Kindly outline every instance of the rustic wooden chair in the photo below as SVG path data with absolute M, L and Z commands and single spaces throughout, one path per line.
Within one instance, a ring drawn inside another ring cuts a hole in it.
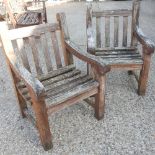
M 11 2 L 10 0 L 4 0 L 5 5 L 6 9 L 6 12 L 9 16 L 10 21 L 14 28 L 23 27 L 29 26 L 36 25 L 40 24 L 44 22 L 46 23 L 47 22 L 46 9 L 45 5 L 45 1 L 34 2 L 20 3 L 23 5 L 19 6 L 23 8 L 23 9 L 24 10 L 19 13 L 14 12 L 12 7 Z M 30 5 L 31 6 L 35 6 L 34 7 L 38 5 L 42 5 L 42 9 L 36 10 L 29 10 Z
M 152 41 L 151 41 L 144 35 L 139 27 L 139 22 L 140 0 L 133 0 L 132 9 L 112 10 L 97 11 L 93 11 L 91 4 L 87 9 L 86 17 L 87 37 L 87 52 L 97 57 L 101 58 L 100 63 L 104 62 L 107 66 L 111 68 L 111 70 L 115 69 L 119 69 L 128 70 L 128 73 L 135 75 L 135 70 L 140 70 L 140 74 L 137 80 L 138 82 L 138 95 L 144 95 L 146 91 L 149 70 L 152 53 L 154 53 L 154 45 Z M 142 51 L 140 50 L 139 45 L 141 45 Z
M 58 23 L 52 24 L 43 24 L 15 29 L 7 30 L 7 26 L 4 22 L 0 23 L 1 30 L 1 38 L 3 46 L 11 71 L 17 96 L 19 103 L 20 110 L 23 117 L 26 117 L 33 121 L 39 132 L 41 141 L 44 148 L 46 151 L 52 147 L 51 134 L 48 121 L 48 114 L 53 113 L 65 108 L 89 97 L 95 96 L 94 108 L 95 110 L 95 115 L 98 120 L 102 118 L 104 113 L 103 82 L 104 80 L 102 75 L 108 71 L 107 67 L 105 70 L 103 63 L 99 63 L 97 59 L 93 56 L 87 53 L 85 53 L 77 46 L 71 41 L 68 32 L 66 25 L 65 20 L 61 20 L 60 25 Z M 83 73 L 75 67 L 73 60 L 73 55 L 92 66 L 96 75 L 95 78 Z M 31 104 L 35 114 L 36 121 L 33 120 L 27 108 L 28 103 L 32 103 Z M 58 19 L 65 19 L 65 14 L 57 14 Z M 59 56 L 61 55 L 60 50 L 63 51 L 63 57 Z M 61 62 L 64 57 L 64 64 Z M 61 35 L 59 40 L 58 35 Z M 57 45 L 61 45 L 60 47 Z

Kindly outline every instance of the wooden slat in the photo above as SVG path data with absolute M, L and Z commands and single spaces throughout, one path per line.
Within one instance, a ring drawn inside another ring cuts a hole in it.
M 60 70 L 55 70 L 50 72 L 46 75 L 42 75 L 38 77 L 40 81 L 43 81 L 49 79 L 53 77 L 55 77 L 62 74 L 72 71 L 76 68 L 75 67 L 74 65 L 68 65 L 70 66 L 65 66 L 65 67 L 58 69 Z
M 117 64 L 123 64 L 121 65 L 126 64 L 143 64 L 143 61 L 141 57 L 133 58 L 117 58 L 119 57 L 113 58 L 106 58 L 101 56 L 101 58 L 102 58 L 104 63 L 108 65 Z
M 39 57 L 38 50 L 37 49 L 35 39 L 34 37 L 29 37 L 29 41 L 32 51 L 33 56 L 36 69 L 38 74 L 41 75 L 43 73 L 41 67 L 40 68 Z
M 63 67 L 62 66 L 62 64 L 60 55 L 58 43 L 56 35 L 56 32 L 51 32 L 51 37 L 54 51 L 55 57 L 57 68 Z
M 24 43 L 23 39 L 18 39 L 16 40 L 18 49 L 20 52 L 21 58 L 23 62 L 24 67 L 26 67 L 30 72 L 30 67 L 28 61 L 27 55 L 24 49 Z
M 111 16 L 120 16 L 125 15 L 123 16 L 128 16 L 132 14 L 132 10 L 127 10 L 123 9 L 125 10 L 107 10 L 100 12 L 94 12 L 92 13 L 93 17 L 98 17 Z
M 45 34 L 41 34 L 41 43 L 43 50 L 44 55 L 47 68 L 48 72 L 52 70 L 53 70 L 51 56 L 50 58 L 49 48 L 48 50 L 47 42 Z
M 37 72 L 34 60 L 32 53 L 32 50 L 30 46 L 28 38 L 24 38 L 24 47 L 28 57 L 28 60 L 30 68 L 31 73 L 35 76 L 37 76 Z
M 123 16 L 123 39 L 122 46 L 126 47 L 127 45 L 127 37 L 128 23 L 128 16 Z
M 119 17 L 114 17 L 114 47 L 118 47 L 119 35 Z
M 59 111 L 61 109 L 63 109 L 71 105 L 78 103 L 78 101 L 82 101 L 84 99 L 97 93 L 98 89 L 94 87 L 93 89 L 90 89 L 91 87 L 89 89 L 91 90 L 86 90 L 85 92 L 84 89 L 82 93 L 82 90 L 79 95 L 77 90 L 77 93 L 75 90 L 74 92 L 75 96 L 74 94 L 75 97 L 67 97 L 69 98 L 65 100 L 62 96 L 62 98 L 59 98 L 65 101 L 61 102 L 60 100 L 55 101 L 58 103 L 59 103 L 59 104 L 51 106 L 48 107 L 48 112 L 47 110 L 48 114 L 49 114 Z M 52 100 L 50 101 L 48 102 L 50 103 L 56 103 Z
M 62 86 L 68 84 L 75 82 L 77 81 L 75 80 L 80 80 L 81 79 L 86 75 L 82 74 L 78 74 L 73 76 L 59 81 L 51 84 L 52 85 L 48 85 L 46 88 L 46 91 L 51 90 L 57 89 L 57 88 Z
M 93 95 L 97 93 L 98 91 L 98 89 L 94 87 L 93 89 L 90 89 L 91 87 L 89 89 L 91 90 L 83 90 L 83 92 L 81 91 L 79 95 L 77 90 L 77 92 L 75 91 L 74 90 L 74 95 L 75 97 L 72 96 L 72 97 L 73 98 L 69 97 L 65 99 L 63 97 L 58 99 L 62 99 L 63 101 L 62 103 L 61 100 L 58 100 L 54 99 L 57 101 L 52 100 L 50 101 L 49 99 L 49 103 L 59 103 L 56 105 L 48 106 L 48 112 L 47 110 L 48 114 L 49 114 L 59 111 L 61 109 L 63 109 L 74 104 L 78 103 L 78 101 L 81 101 L 88 97 Z
M 97 48 L 96 47 L 95 52 L 106 51 L 115 51 L 113 50 L 120 51 L 133 51 L 137 50 L 137 47 L 106 47 L 104 48 Z
M 49 79 L 45 81 L 42 81 L 42 82 L 45 87 L 49 85 L 50 84 L 57 82 L 61 80 L 63 80 L 70 77 L 74 76 L 81 73 L 80 72 L 79 70 L 73 70 L 73 71 L 60 75 L 53 78 Z
M 68 83 L 56 88 L 57 89 L 52 89 L 48 91 L 47 92 L 47 96 L 49 97 L 50 96 L 54 96 L 60 93 L 65 92 L 71 89 L 74 89 L 72 88 L 79 86 L 77 85 L 81 85 L 92 79 L 92 78 L 86 75 L 87 76 L 84 76 L 72 83 Z
M 79 86 L 73 88 L 68 91 L 63 92 L 55 96 L 49 96 L 49 102 L 48 100 L 49 105 L 55 104 L 55 103 L 59 104 L 66 101 L 67 100 L 68 100 L 81 94 L 84 94 L 85 91 L 87 95 L 90 96 L 89 92 L 92 91 L 90 92 L 94 92 L 90 94 L 93 95 L 97 93 L 98 91 L 98 89 L 95 89 L 98 87 L 98 83 L 96 81 L 92 80 L 89 81 L 81 85 L 77 85 Z M 79 99 L 82 100 L 82 98 Z M 50 106 L 47 107 L 50 108 Z M 77 100 L 76 101 L 77 103 Z
M 110 17 L 105 17 L 105 47 L 109 47 L 110 45 Z
M 101 18 L 96 18 L 96 46 L 99 48 L 101 48 Z
M 139 52 L 135 51 L 104 51 L 100 52 L 96 52 L 95 54 L 96 56 L 105 55 L 140 55 Z
M 44 33 L 50 30 L 51 32 L 54 31 L 59 30 L 60 28 L 58 24 L 45 24 L 47 25 L 43 24 L 39 24 L 41 25 L 37 25 L 29 27 L 25 27 L 18 29 L 14 29 L 10 30 L 8 36 L 10 40 L 14 40 L 16 39 L 28 37 L 33 36 L 40 36 L 40 34 Z

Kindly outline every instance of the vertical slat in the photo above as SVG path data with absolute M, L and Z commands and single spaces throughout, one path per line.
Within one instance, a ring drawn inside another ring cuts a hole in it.
M 58 43 L 56 35 L 56 32 L 51 32 L 51 37 L 54 51 L 56 62 L 57 68 L 63 67 L 62 66 L 61 57 L 60 56 Z
M 26 53 L 24 49 L 24 43 L 23 39 L 18 39 L 16 40 L 18 49 L 20 53 L 21 57 L 24 67 L 26 67 L 30 72 L 30 67 L 28 62 L 28 58 Z
M 109 47 L 110 45 L 110 17 L 105 17 L 105 47 Z
M 35 38 L 33 37 L 29 37 L 29 42 L 31 47 L 34 60 L 36 69 L 38 74 L 42 74 L 42 70 L 40 66 L 39 60 L 39 56 L 38 51 L 36 45 Z
M 37 73 L 34 61 L 32 53 L 32 50 L 30 46 L 28 38 L 24 38 L 24 47 L 28 57 L 28 60 L 30 68 L 31 73 L 35 76 L 37 76 Z
M 125 48 L 127 45 L 127 37 L 128 23 L 128 16 L 123 16 L 123 40 L 122 44 Z
M 45 58 L 46 66 L 47 66 L 47 70 L 49 71 L 53 70 L 52 63 L 52 62 L 48 48 L 46 39 L 45 34 L 41 34 L 41 43 L 42 45 Z
M 116 16 L 114 18 L 114 47 L 118 47 L 119 35 L 119 18 L 120 17 Z
M 96 20 L 96 44 L 97 48 L 101 48 L 101 18 L 97 17 Z

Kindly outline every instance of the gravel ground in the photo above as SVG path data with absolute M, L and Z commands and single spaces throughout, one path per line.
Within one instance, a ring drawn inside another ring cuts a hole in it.
M 137 88 L 137 84 L 135 80 L 132 76 L 128 76 L 127 72 L 118 71 L 116 72 L 110 72 L 107 77 L 106 94 L 106 101 L 105 116 L 103 120 L 97 121 L 94 117 L 93 109 L 84 103 L 75 105 L 64 110 L 50 117 L 49 118 L 50 125 L 53 136 L 53 142 L 54 146 L 52 150 L 45 152 L 42 147 L 39 140 L 37 131 L 26 119 L 22 119 L 19 112 L 16 99 L 13 91 L 11 79 L 8 72 L 3 54 L 0 52 L 0 99 L 0 154 L 21 154 L 57 154 L 55 155 L 64 154 L 91 154 L 114 155 L 155 155 L 155 82 L 154 78 L 155 72 L 155 56 L 153 56 L 150 74 L 146 96 L 142 97 L 138 96 L 136 92 Z M 48 21 L 51 22 L 55 20 L 55 13 L 61 11 L 66 12 L 71 36 L 74 41 L 83 47 L 85 47 L 85 17 L 84 15 L 86 7 L 85 3 L 71 3 L 65 4 L 53 6 L 48 6 Z M 140 25 L 145 33 L 155 42 L 155 15 L 155 1 L 148 0 L 146 1 L 142 1 Z M 124 7 L 130 7 L 131 2 L 106 2 L 99 5 L 95 4 L 93 6 L 101 8 L 118 7 L 121 5 Z M 81 62 L 77 65 L 81 66 Z

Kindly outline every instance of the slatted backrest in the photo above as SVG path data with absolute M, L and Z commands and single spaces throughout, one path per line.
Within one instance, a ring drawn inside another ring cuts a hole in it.
M 60 30 L 59 26 L 56 22 L 55 24 L 44 24 L 33 26 L 16 29 L 6 31 L 9 33 L 7 35 L 12 44 L 14 51 L 15 54 L 18 60 L 21 64 L 22 65 L 28 69 L 35 77 L 39 76 L 43 74 L 47 74 L 53 70 L 55 70 L 62 67 L 64 63 L 62 62 L 64 61 L 62 56 L 61 55 L 62 51 L 61 44 L 59 36 L 60 36 Z
M 106 10 L 98 12 L 99 11 L 93 11 L 91 5 L 87 10 L 87 18 L 86 16 L 87 30 L 88 50 L 91 50 L 97 48 L 111 49 L 112 48 L 129 48 L 135 46 L 136 46 L 136 41 L 133 35 L 133 31 L 135 27 L 138 23 L 139 11 L 139 4 L 140 6 L 139 0 L 133 0 L 133 5 L 132 9 L 128 9 L 110 10 Z

